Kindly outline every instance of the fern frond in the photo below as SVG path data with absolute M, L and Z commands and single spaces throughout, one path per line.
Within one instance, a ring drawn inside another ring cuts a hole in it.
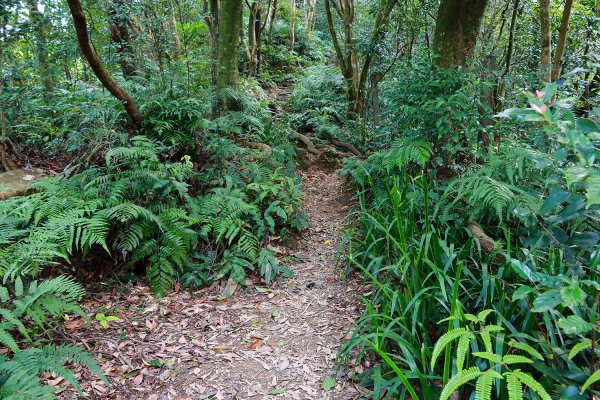
M 478 379 L 476 383 L 475 400 L 491 400 L 491 396 L 494 379 L 503 379 L 502 375 L 495 371 L 490 369 L 484 372 Z
M 464 385 L 468 382 L 479 377 L 483 374 L 478 367 L 472 367 L 458 373 L 450 379 L 444 387 L 440 395 L 440 400 L 447 400 L 452 394 L 456 390 L 460 387 Z
M 474 335 L 470 332 L 463 335 L 459 338 L 457 347 L 456 352 L 456 366 L 458 372 L 462 371 L 464 363 L 468 349 L 469 344 L 474 337 Z
M 535 349 L 531 346 L 526 343 L 521 342 L 514 340 L 510 340 L 512 341 L 509 341 L 508 345 L 514 348 L 524 351 L 530 355 L 531 356 L 539 360 L 543 361 L 544 357 Z
M 600 370 L 596 370 L 584 383 L 581 389 L 580 394 L 582 394 L 593 384 L 599 381 L 600 381 Z
M 523 393 L 521 381 L 519 380 L 517 376 L 511 373 L 506 373 L 505 375 L 507 384 L 507 388 L 509 400 L 523 400 Z
M 536 392 L 541 398 L 543 400 L 552 400 L 550 396 L 544 387 L 530 375 L 521 371 L 522 370 L 518 369 L 511 372 L 513 374 L 524 384 L 529 387 L 532 391 Z M 598 377 L 600 380 L 600 373 Z
M 432 352 L 431 361 L 431 368 L 433 369 L 436 363 L 437 359 L 445 347 L 451 342 L 455 339 L 465 334 L 470 333 L 468 329 L 461 327 L 449 331 L 444 334 L 440 337 L 436 343 Z
M 579 353 L 592 347 L 592 343 L 591 339 L 587 338 L 586 337 L 583 341 L 573 346 L 569 353 L 569 359 L 573 359 Z

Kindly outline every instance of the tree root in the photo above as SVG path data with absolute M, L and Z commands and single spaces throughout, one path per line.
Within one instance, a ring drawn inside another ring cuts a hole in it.
M 344 142 L 341 141 L 335 138 L 331 138 L 331 143 L 338 147 L 344 148 L 345 149 L 349 151 L 354 155 L 360 158 L 365 158 L 364 154 L 357 149 L 356 147 L 351 144 Z
M 495 251 L 497 247 L 497 243 L 483 231 L 483 229 L 474 221 L 470 220 L 467 225 L 469 230 L 470 230 L 474 237 L 478 239 L 482 249 L 486 254 L 490 254 Z
M 271 155 L 272 154 L 272 150 L 270 146 L 264 143 L 254 142 L 245 142 L 244 145 L 250 148 L 258 150 L 258 156 L 261 157 L 266 157 Z
M 0 146 L 0 160 L 1 164 L 6 171 L 13 171 L 17 169 L 17 165 L 16 164 L 8 154 L 4 148 L 4 147 L 1 143 Z
M 299 141 L 303 143 L 306 147 L 307 151 L 317 156 L 318 157 L 320 157 L 322 152 L 318 150 L 311 139 L 304 135 L 294 131 L 291 131 L 289 137 L 290 135 L 290 139 Z

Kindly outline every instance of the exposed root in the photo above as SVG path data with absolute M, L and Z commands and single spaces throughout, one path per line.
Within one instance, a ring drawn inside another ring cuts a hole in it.
M 332 138 L 331 141 L 335 146 L 343 148 L 349 151 L 354 155 L 360 158 L 365 158 L 365 155 L 361 152 L 354 146 L 351 144 L 344 142 L 341 141 L 335 138 Z
M 299 141 L 303 143 L 306 147 L 307 151 L 317 156 L 318 157 L 320 156 L 322 152 L 318 150 L 311 139 L 304 135 L 297 132 L 291 131 L 290 134 L 290 138 L 293 140 Z
M 482 249 L 486 254 L 490 254 L 496 250 L 497 246 L 496 242 L 484 232 L 482 228 L 474 221 L 470 220 L 467 225 L 474 237 L 478 239 Z
M 245 142 L 244 145 L 250 148 L 258 150 L 258 156 L 261 158 L 269 156 L 272 154 L 272 150 L 270 146 L 264 143 L 254 142 Z

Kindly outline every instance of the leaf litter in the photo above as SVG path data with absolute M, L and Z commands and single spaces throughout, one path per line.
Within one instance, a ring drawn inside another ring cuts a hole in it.
M 278 245 L 278 254 L 283 265 L 286 259 L 295 276 L 268 288 L 251 281 L 246 289 L 240 288 L 229 298 L 222 298 L 222 288 L 216 285 L 191 294 L 178 290 L 157 300 L 146 286 L 139 284 L 123 291 L 117 288 L 88 295 L 85 304 L 92 322 L 88 326 L 82 318 L 70 316 L 57 333 L 57 339 L 85 347 L 98 361 L 110 382 L 110 386 L 81 369 L 75 372 L 82 379 L 81 388 L 90 399 L 140 399 L 155 400 L 184 399 L 322 399 L 348 400 L 359 398 L 363 390 L 348 379 L 344 371 L 336 368 L 336 357 L 341 341 L 360 311 L 355 294 L 359 288 L 352 281 L 342 284 L 335 262 L 339 229 L 350 206 L 342 190 L 343 185 L 339 176 L 311 168 L 301 174 L 304 191 L 304 206 L 309 215 L 310 227 L 300 234 L 295 243 Z M 63 399 L 75 399 L 79 396 L 69 387 L 60 393 Z M 114 318 L 93 318 L 98 314 L 114 316 Z

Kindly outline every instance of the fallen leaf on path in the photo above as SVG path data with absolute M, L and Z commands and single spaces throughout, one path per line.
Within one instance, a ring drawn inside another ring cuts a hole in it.
M 287 387 L 281 387 L 279 388 L 274 389 L 268 393 L 270 394 L 268 395 L 275 395 L 285 393 L 287 391 Z
M 137 375 L 134 379 L 133 377 L 133 381 L 136 385 L 140 385 L 142 383 L 143 379 L 143 375 L 141 374 Z
M 330 376 L 326 376 L 321 386 L 321 387 L 323 390 L 323 391 L 327 392 L 331 390 L 337 386 L 337 382 L 334 378 Z
M 254 349 L 258 349 L 262 347 L 262 342 L 259 340 L 254 340 L 248 347 L 248 348 L 254 350 Z

